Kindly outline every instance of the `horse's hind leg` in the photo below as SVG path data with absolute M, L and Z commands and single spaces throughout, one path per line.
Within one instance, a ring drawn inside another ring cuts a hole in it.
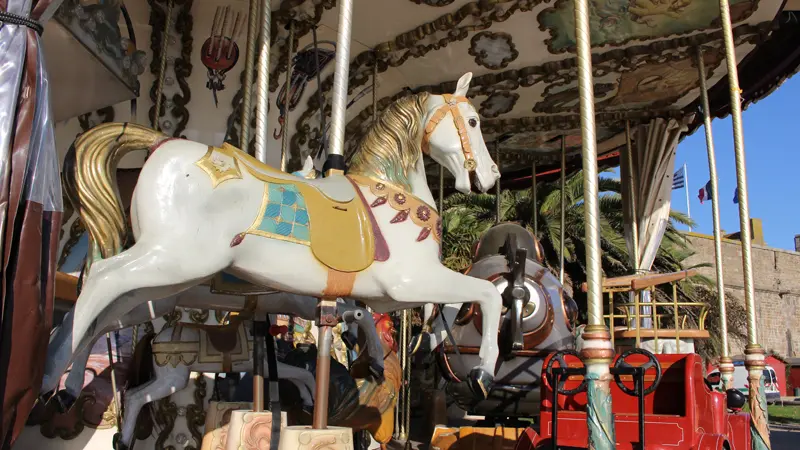
M 176 238 L 166 235 L 153 242 L 142 240 L 124 252 L 111 258 L 96 262 L 91 268 L 82 292 L 75 307 L 72 347 L 73 352 L 81 350 L 79 346 L 87 343 L 84 338 L 113 325 L 137 306 L 175 294 L 195 285 L 229 266 L 232 258 L 229 248 L 216 249 L 208 245 L 193 245 L 184 238 Z M 98 320 L 101 315 L 104 319 Z
M 162 367 L 154 364 L 154 379 L 144 385 L 136 387 L 126 392 L 124 403 L 124 414 L 121 439 L 123 445 L 129 448 L 133 442 L 136 424 L 139 413 L 146 404 L 157 401 L 183 389 L 187 386 L 190 374 L 190 367 L 180 364 L 174 368 L 169 365 Z
M 427 266 L 425 271 L 418 271 L 403 274 L 405 282 L 397 283 L 397 273 L 388 274 L 387 293 L 396 301 L 403 303 L 434 303 L 439 304 L 476 302 L 480 305 L 482 317 L 482 339 L 479 353 L 480 365 L 472 369 L 469 375 L 469 387 L 475 396 L 487 398 L 494 376 L 499 350 L 497 340 L 501 309 L 503 305 L 501 294 L 491 282 L 457 273 L 442 266 L 433 268 Z

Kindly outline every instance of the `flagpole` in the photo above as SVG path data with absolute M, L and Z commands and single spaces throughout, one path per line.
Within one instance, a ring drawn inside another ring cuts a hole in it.
M 684 180 L 684 187 L 686 199 L 687 209 L 687 216 L 691 219 L 690 205 L 689 200 L 689 195 L 688 188 L 689 184 L 688 175 L 688 171 L 685 163 L 683 164 Z M 689 231 L 691 232 L 693 227 L 689 226 L 689 227 Z

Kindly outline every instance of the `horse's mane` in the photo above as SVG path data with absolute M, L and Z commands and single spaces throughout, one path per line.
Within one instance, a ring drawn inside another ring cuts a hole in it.
M 368 129 L 367 133 L 358 146 L 351 160 L 348 172 L 377 178 L 408 190 L 412 189 L 408 176 L 421 156 L 421 133 L 424 125 L 422 122 L 429 93 L 424 92 L 399 99 L 391 104 Z

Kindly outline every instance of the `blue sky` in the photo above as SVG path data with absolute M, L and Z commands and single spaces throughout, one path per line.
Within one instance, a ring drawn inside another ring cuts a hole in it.
M 743 114 L 743 121 L 750 215 L 762 220 L 765 241 L 768 246 L 794 250 L 794 234 L 800 234 L 800 185 L 800 153 L 798 149 L 798 105 L 800 98 L 800 76 L 787 81 L 769 96 L 750 106 Z M 676 170 L 686 163 L 688 174 L 689 204 L 692 218 L 697 224 L 693 231 L 712 235 L 712 209 L 709 200 L 700 205 L 697 192 L 709 181 L 708 162 L 705 141 L 705 131 L 702 126 L 692 135 L 684 139 L 678 146 L 675 165 Z M 731 117 L 712 121 L 718 176 L 721 228 L 728 233 L 739 231 L 738 204 L 732 203 L 736 184 L 735 164 Z M 681 189 L 672 192 L 672 209 L 687 212 L 685 191 Z
M 800 76 L 788 80 L 769 96 L 750 106 L 743 114 L 743 122 L 750 216 L 762 220 L 765 241 L 768 246 L 790 250 L 794 250 L 794 234 L 800 234 L 800 165 L 798 106 L 800 102 Z M 700 204 L 698 192 L 709 180 L 708 162 L 705 141 L 705 130 L 702 126 L 679 144 L 676 155 L 675 170 L 686 164 L 688 175 L 689 206 L 692 219 L 697 223 L 692 231 L 712 235 L 712 210 L 710 200 Z M 731 117 L 712 121 L 718 177 L 721 227 L 728 234 L 739 230 L 738 204 L 732 203 L 736 184 L 735 164 Z M 687 209 L 685 189 L 672 191 L 672 209 L 686 213 Z M 612 177 L 619 178 L 619 168 L 614 168 Z

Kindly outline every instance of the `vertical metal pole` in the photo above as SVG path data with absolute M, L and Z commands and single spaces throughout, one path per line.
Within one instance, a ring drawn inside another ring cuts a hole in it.
M 265 332 L 266 324 L 263 317 L 257 317 L 253 322 L 253 350 L 252 354 L 254 366 L 253 367 L 253 412 L 264 412 L 264 366 Z
M 532 216 L 534 235 L 538 237 L 538 194 L 537 190 L 536 169 L 536 164 L 535 159 L 532 164 L 531 196 L 532 202 Z
M 246 56 L 244 71 L 245 71 L 243 83 L 243 97 L 241 107 L 241 136 L 239 147 L 247 152 L 250 140 L 250 129 L 252 106 L 253 73 L 255 64 L 256 54 L 256 46 L 258 39 L 259 0 L 250 0 L 249 5 Z
M 172 20 L 171 20 L 174 2 L 173 0 L 169 0 L 165 13 L 165 26 L 162 38 L 161 57 L 160 61 L 159 78 L 157 87 L 154 116 L 152 123 L 152 127 L 157 131 L 161 131 L 160 118 L 160 114 L 162 103 L 162 99 L 165 74 L 167 60 L 168 42 Z
M 283 172 L 287 171 L 289 136 L 288 130 L 290 125 L 290 104 L 293 63 L 294 33 L 294 23 L 291 19 L 288 25 L 289 33 L 287 44 L 287 57 L 286 80 L 285 84 L 286 88 L 286 93 L 284 103 L 284 130 L 282 138 L 280 167 Z
M 501 215 L 501 184 L 499 178 L 495 185 L 495 223 L 498 224 L 502 220 Z M 499 141 L 495 140 L 494 144 L 495 148 L 495 161 L 499 171 L 501 166 L 500 151 Z
M 639 243 L 637 207 L 637 202 L 636 191 L 637 187 L 636 178 L 631 140 L 631 136 L 630 121 L 626 120 L 625 126 L 626 142 L 626 158 L 628 169 L 628 176 L 626 180 L 629 185 L 628 194 L 630 198 L 629 204 L 630 206 L 630 213 L 632 218 L 631 225 L 632 243 L 633 251 L 631 255 L 632 259 L 632 265 L 635 271 L 637 271 L 640 263 L 639 256 Z
M 707 88 L 706 73 L 701 49 L 698 45 L 696 52 L 696 63 L 698 68 L 704 124 L 710 178 L 713 228 L 715 255 L 715 271 L 717 287 L 717 296 L 720 319 L 721 350 L 720 365 L 720 370 L 723 386 L 725 390 L 733 388 L 733 377 L 734 367 L 729 351 L 727 324 L 727 315 L 724 286 L 720 220 L 718 198 L 718 188 L 714 146 Z
M 559 272 L 559 281 L 563 286 L 564 280 L 564 265 L 565 237 L 566 231 L 565 227 L 566 217 L 566 178 L 565 174 L 566 170 L 566 140 L 564 134 L 561 137 L 561 163 L 560 186 L 560 231 Z
M 410 406 L 409 402 L 410 386 L 410 364 L 408 351 L 410 331 L 410 310 L 406 309 L 401 312 L 400 335 L 400 345 L 399 354 L 401 366 L 401 385 L 398 412 L 398 440 L 403 441 L 408 440 L 408 424 L 410 416 Z
M 690 220 L 691 216 L 690 206 L 688 186 L 689 186 L 688 169 L 685 163 L 683 164 L 684 180 L 684 189 L 686 198 L 687 210 L 687 215 Z M 692 230 L 691 226 L 689 226 L 690 233 Z
M 319 125 L 322 150 L 326 155 L 328 146 L 327 143 L 325 101 L 324 95 L 322 91 L 321 70 L 319 58 L 319 50 L 317 36 L 317 27 L 315 24 L 312 28 L 312 36 L 313 42 L 316 74 L 317 88 L 317 100 L 319 105 L 320 117 L 320 125 Z
M 769 434 L 767 409 L 762 374 L 765 365 L 763 348 L 758 344 L 751 250 L 751 235 L 743 133 L 741 111 L 741 101 L 736 58 L 730 14 L 729 0 L 719 0 L 721 22 L 723 31 L 730 95 L 730 104 L 733 128 L 737 185 L 739 201 L 740 234 L 741 239 L 747 321 L 748 343 L 745 350 L 746 359 L 745 363 L 749 373 L 749 400 L 753 449 L 771 449 Z
M 599 226 L 598 181 L 596 137 L 590 39 L 589 0 L 575 0 L 574 5 L 580 105 L 584 186 L 585 235 L 587 284 L 588 324 L 583 335 L 584 345 L 581 355 L 587 369 L 587 403 L 588 446 L 589 450 L 615 450 L 616 444 L 610 390 L 610 376 L 609 365 L 614 354 L 610 339 L 610 334 L 604 323 L 601 287 L 601 256 Z
M 345 168 L 344 153 L 344 139 L 347 99 L 347 93 L 349 78 L 350 51 L 353 5 L 353 0 L 339 0 L 339 15 L 337 39 L 337 47 L 335 57 L 335 68 L 332 97 L 331 143 L 327 156 L 325 169 L 326 175 L 334 173 L 343 173 Z
M 267 124 L 269 96 L 269 69 L 271 38 L 271 9 L 270 2 L 266 0 L 262 0 L 261 13 L 261 31 L 258 58 L 257 80 L 256 81 L 257 86 L 256 119 L 256 135 L 255 158 L 266 164 L 267 156 L 268 130 Z

